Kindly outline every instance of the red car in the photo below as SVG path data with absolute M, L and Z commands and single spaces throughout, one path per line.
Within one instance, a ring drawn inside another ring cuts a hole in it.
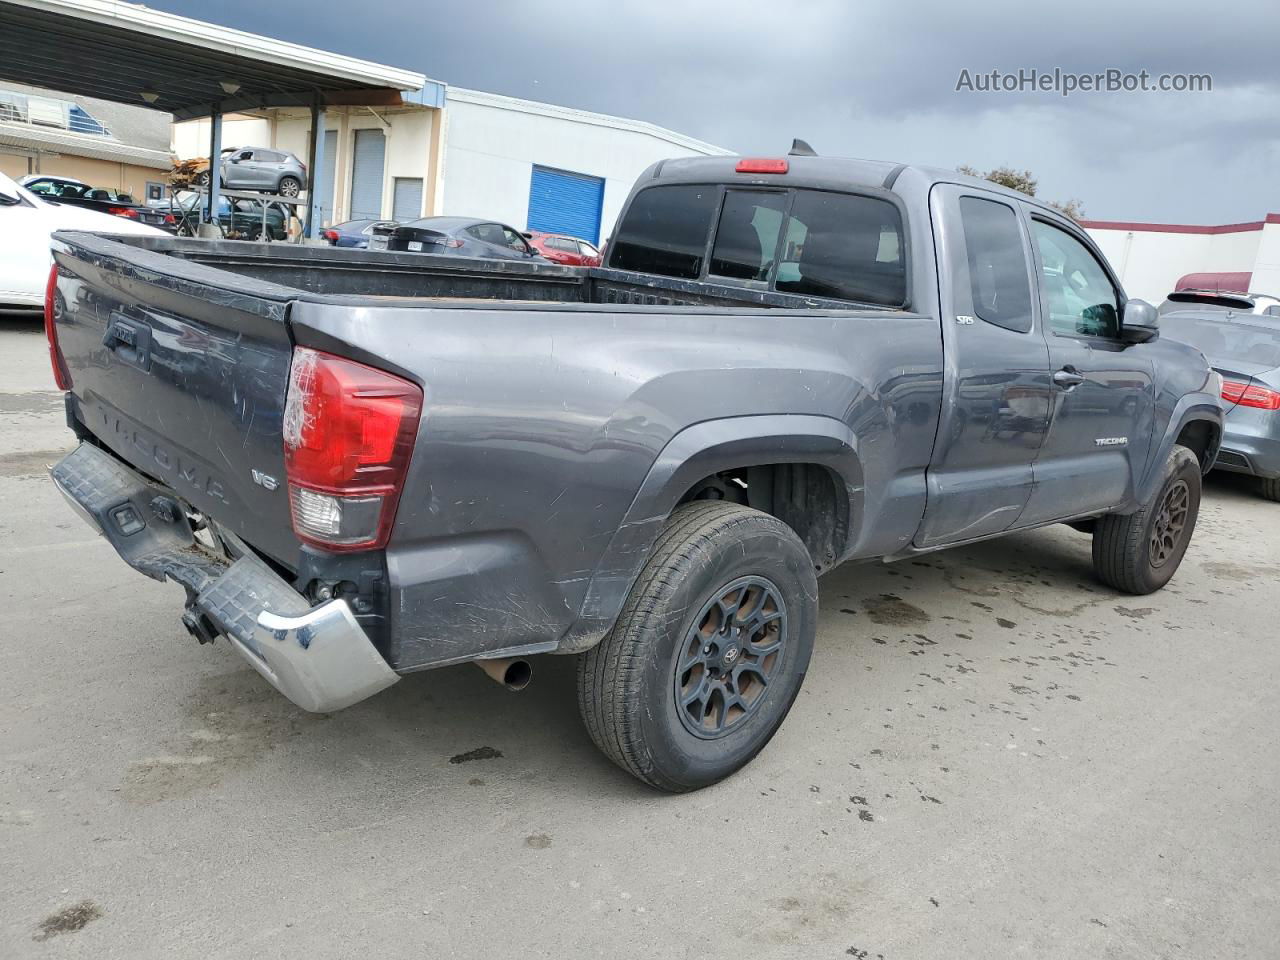
M 538 232 L 529 232 L 524 235 L 531 245 L 544 257 L 558 264 L 576 266 L 599 266 L 603 260 L 599 250 L 588 242 L 571 236 Z

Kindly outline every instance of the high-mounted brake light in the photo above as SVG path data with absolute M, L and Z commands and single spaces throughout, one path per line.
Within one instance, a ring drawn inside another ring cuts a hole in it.
M 735 168 L 737 173 L 786 174 L 789 169 L 789 161 L 785 158 L 770 158 L 751 157 L 740 159 Z
M 284 416 L 284 451 L 293 526 L 299 539 L 331 551 L 378 549 L 387 543 L 409 463 L 423 402 L 423 391 L 414 383 L 381 370 L 319 351 L 301 347 L 294 350 Z
M 56 261 L 51 267 L 46 287 L 44 307 L 44 325 L 55 383 L 59 390 L 66 391 L 71 389 L 72 383 L 64 358 L 59 345 L 56 324 L 62 312 L 59 306 L 59 296 L 57 292 L 58 268 Z
M 1243 383 L 1236 381 L 1224 380 L 1222 390 L 1222 398 L 1242 406 L 1251 407 L 1266 410 L 1280 410 L 1280 392 L 1262 386 Z

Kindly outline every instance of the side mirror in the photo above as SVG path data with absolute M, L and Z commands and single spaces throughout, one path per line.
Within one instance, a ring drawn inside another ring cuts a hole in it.
M 1159 337 L 1159 317 L 1157 309 L 1149 303 L 1140 299 L 1130 299 L 1125 303 L 1122 314 L 1121 339 L 1127 344 L 1147 343 Z

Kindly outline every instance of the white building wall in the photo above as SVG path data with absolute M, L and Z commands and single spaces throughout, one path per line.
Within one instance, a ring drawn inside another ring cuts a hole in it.
M 1280 295 L 1280 218 L 1273 219 L 1274 215 L 1268 217 L 1263 227 L 1254 264 L 1249 292 L 1264 293 L 1275 296 Z
M 245 146 L 272 146 L 271 120 L 264 118 L 229 114 L 223 121 L 222 147 Z M 209 152 L 211 120 L 198 119 L 173 124 L 171 128 L 171 149 L 180 160 L 207 156 Z
M 1118 274 L 1128 296 L 1142 298 L 1158 305 L 1173 290 L 1179 278 L 1192 272 L 1212 272 L 1253 271 L 1263 231 L 1256 228 L 1221 233 L 1164 231 L 1156 229 L 1131 229 L 1087 226 L 1087 230 Z
M 598 177 L 605 180 L 601 222 L 601 240 L 609 236 L 624 200 L 640 173 L 653 162 L 667 158 L 705 155 L 727 155 L 731 152 L 648 124 L 539 103 L 449 87 L 446 105 L 448 120 L 443 176 L 443 214 L 492 218 L 522 229 L 526 227 L 532 169 L 535 164 Z

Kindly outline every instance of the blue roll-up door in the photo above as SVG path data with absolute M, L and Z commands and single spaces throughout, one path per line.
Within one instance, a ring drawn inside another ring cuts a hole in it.
M 385 137 L 381 129 L 362 129 L 355 131 L 353 150 L 350 219 L 379 219 L 382 215 L 382 200 L 385 160 Z
M 567 234 L 598 244 L 604 189 L 604 179 L 535 165 L 532 172 L 527 225 L 530 230 Z

